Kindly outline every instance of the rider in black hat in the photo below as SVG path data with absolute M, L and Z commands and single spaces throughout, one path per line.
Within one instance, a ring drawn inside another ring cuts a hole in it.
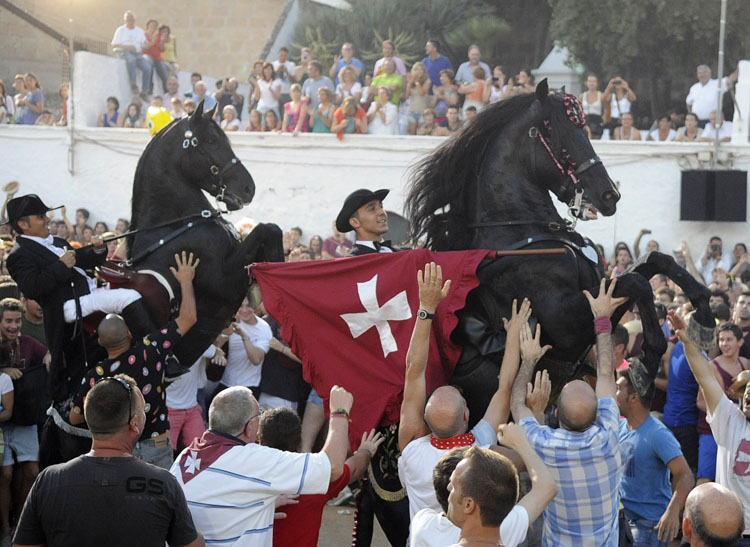
M 92 238 L 93 245 L 74 250 L 65 239 L 50 236 L 48 212 L 59 207 L 50 208 L 36 195 L 30 194 L 10 200 L 7 205 L 8 221 L 18 235 L 15 246 L 7 258 L 7 269 L 25 297 L 36 301 L 43 307 L 45 330 L 52 359 L 50 372 L 53 400 L 59 401 L 77 388 L 82 376 L 84 365 L 83 341 L 80 337 L 81 329 L 76 326 L 77 320 L 96 311 L 121 314 L 136 335 L 144 335 L 154 329 L 139 292 L 129 289 L 96 290 L 96 281 L 87 275 L 84 270 L 96 267 L 106 260 L 106 247 L 100 235 Z
M 390 190 L 384 189 L 373 191 L 366 189 L 358 189 L 350 194 L 346 199 L 342 208 L 336 219 L 336 227 L 339 232 L 345 233 L 354 230 L 356 234 L 356 241 L 349 256 L 355 256 L 374 253 L 388 253 L 397 250 L 392 248 L 391 242 L 382 240 L 382 235 L 388 231 L 387 214 L 383 207 L 382 202 L 388 194 Z

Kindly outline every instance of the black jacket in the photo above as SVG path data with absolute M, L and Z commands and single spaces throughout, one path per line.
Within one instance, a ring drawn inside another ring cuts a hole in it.
M 74 355 L 81 355 L 81 340 L 70 340 L 71 330 L 64 321 L 63 304 L 68 300 L 90 293 L 87 278 L 72 268 L 68 268 L 56 254 L 35 241 L 22 237 L 18 237 L 15 245 L 7 259 L 7 269 L 25 297 L 37 301 L 43 309 L 45 330 L 51 358 L 51 376 L 53 394 L 61 394 L 64 386 L 70 379 L 65 370 L 70 364 L 80 368 L 84 363 L 66 363 Z M 76 266 L 83 269 L 90 269 L 106 261 L 106 252 L 96 253 L 92 247 L 75 250 L 62 238 L 54 238 L 53 245 L 76 252 Z

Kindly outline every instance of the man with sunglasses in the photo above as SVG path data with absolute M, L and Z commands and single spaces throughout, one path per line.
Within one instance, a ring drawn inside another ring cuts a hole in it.
M 180 284 L 182 298 L 179 315 L 160 329 L 143 338 L 134 339 L 122 317 L 114 314 L 108 314 L 98 327 L 99 343 L 108 351 L 108 357 L 86 373 L 80 389 L 73 399 L 69 419 L 74 426 L 84 423 L 83 408 L 88 391 L 99 379 L 119 373 L 127 374 L 136 379 L 146 401 L 147 422 L 142 435 L 135 447 L 133 454 L 140 459 L 166 469 L 171 466 L 173 459 L 173 449 L 169 435 L 168 409 L 166 403 L 165 359 L 171 355 L 176 346 L 197 320 L 193 280 L 199 259 L 183 251 L 181 255 L 175 255 L 177 268 L 172 267 L 171 271 Z
M 13 543 L 18 546 L 57 545 L 162 546 L 167 543 L 171 546 L 201 547 L 205 545 L 203 538 L 196 530 L 183 493 L 177 482 L 168 472 L 133 457 L 133 448 L 147 424 L 145 399 L 132 378 L 122 374 L 100 379 L 89 392 L 84 405 L 84 414 L 93 438 L 90 452 L 63 464 L 51 466 L 42 471 L 33 486 L 22 512 Z

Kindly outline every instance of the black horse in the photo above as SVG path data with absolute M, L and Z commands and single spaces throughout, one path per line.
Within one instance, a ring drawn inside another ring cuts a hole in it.
M 254 198 L 255 186 L 252 177 L 232 151 L 228 138 L 213 120 L 214 109 L 204 113 L 202 102 L 190 117 L 176 120 L 155 135 L 140 158 L 135 175 L 133 190 L 131 229 L 138 232 L 129 237 L 128 265 L 139 271 L 157 272 L 170 286 L 174 297 L 173 302 L 179 302 L 179 287 L 168 269 L 174 262 L 174 254 L 185 249 L 201 259 L 194 282 L 197 304 L 198 322 L 175 350 L 182 364 L 190 366 L 229 323 L 248 291 L 250 280 L 245 266 L 258 261 L 283 261 L 282 233 L 275 224 L 259 224 L 244 241 L 234 227 L 207 200 L 204 191 L 215 197 L 230 210 L 238 210 Z M 151 310 L 152 318 L 163 317 L 166 310 Z
M 564 248 L 566 254 L 502 258 L 479 266 L 480 286 L 470 294 L 453 337 L 465 347 L 454 372 L 453 382 L 463 388 L 474 421 L 482 415 L 495 389 L 505 341 L 502 318 L 509 317 L 512 299 L 528 297 L 532 303 L 534 319 L 544 326 L 542 343 L 553 345 L 537 366 L 548 370 L 553 383 L 553 397 L 574 376 L 595 338 L 593 319 L 582 289 L 597 295 L 604 268 L 594 246 L 574 230 L 575 224 L 560 217 L 551 199 L 550 192 L 569 207 L 575 220 L 595 218 L 597 211 L 606 216 L 614 215 L 620 195 L 593 149 L 583 127 L 585 117 L 575 96 L 549 93 L 545 79 L 537 86 L 536 93 L 513 97 L 490 106 L 456 136 L 447 141 L 415 167 L 406 204 L 413 240 L 422 239 L 433 250 L 484 248 L 497 250 Z M 668 256 L 651 252 L 618 279 L 615 295 L 631 297 L 611 318 L 615 325 L 630 304 L 637 303 L 644 328 L 643 362 L 653 379 L 667 345 L 655 313 L 649 277 L 663 272 L 681 286 L 697 310 L 693 324 L 700 339 L 712 338 L 713 321 L 708 304 L 709 292 Z

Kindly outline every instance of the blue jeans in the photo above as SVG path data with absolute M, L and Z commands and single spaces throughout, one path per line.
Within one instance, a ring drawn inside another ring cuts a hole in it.
M 127 51 L 122 51 L 122 57 L 126 63 L 129 78 L 131 85 L 137 86 L 137 80 L 136 67 L 141 70 L 143 83 L 142 90 L 147 93 L 150 93 L 153 87 L 153 61 L 151 57 L 139 53 L 135 53 Z
M 167 81 L 169 76 L 167 66 L 164 61 L 157 61 L 150 57 L 148 57 L 153 65 L 153 67 L 157 74 L 161 82 L 162 86 L 162 93 L 167 93 Z
M 173 447 L 169 435 L 169 431 L 155 438 L 151 438 L 137 442 L 132 452 L 133 456 L 146 462 L 161 468 L 169 470 L 174 460 L 173 453 Z
M 629 520 L 634 542 L 632 547 L 663 547 L 666 545 L 658 539 L 658 530 L 654 529 L 658 522 L 644 519 Z

